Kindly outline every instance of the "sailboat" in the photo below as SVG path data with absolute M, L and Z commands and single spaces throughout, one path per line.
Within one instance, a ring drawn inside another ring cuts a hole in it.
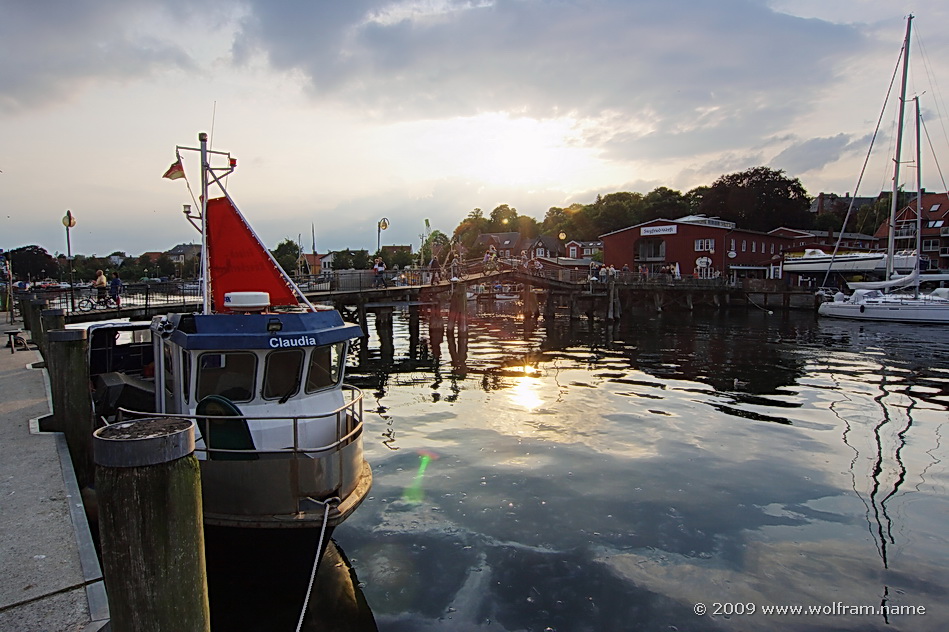
M 898 207 L 900 163 L 906 96 L 911 31 L 913 16 L 907 17 L 907 23 L 902 54 L 903 58 L 897 134 L 894 161 L 893 187 L 888 230 L 887 262 L 885 279 L 877 282 L 849 282 L 848 286 L 855 291 L 848 297 L 839 292 L 831 302 L 823 302 L 817 310 L 821 316 L 880 322 L 893 322 L 949 324 L 949 298 L 943 293 L 921 294 L 919 290 L 920 277 L 921 223 L 922 214 L 921 201 L 921 165 L 919 96 L 915 97 L 916 167 L 917 192 L 916 201 L 916 262 L 913 271 L 902 276 L 894 276 L 896 219 Z M 912 294 L 904 293 L 912 288 Z

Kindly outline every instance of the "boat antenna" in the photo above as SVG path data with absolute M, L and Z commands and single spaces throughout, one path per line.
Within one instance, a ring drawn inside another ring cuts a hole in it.
M 209 138 L 209 148 L 213 148 L 213 137 L 216 115 L 216 99 L 212 104 L 212 119 Z

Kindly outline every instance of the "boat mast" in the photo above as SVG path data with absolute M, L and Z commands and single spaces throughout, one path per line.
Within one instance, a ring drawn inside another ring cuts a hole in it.
M 922 202 L 921 198 L 923 190 L 921 184 L 921 154 L 920 135 L 921 119 L 919 101 L 919 96 L 914 96 L 915 110 L 915 118 L 916 164 L 916 187 L 917 191 L 916 200 L 916 242 L 915 247 L 916 253 L 915 266 L 917 276 L 921 271 L 921 222 Z M 919 282 L 917 282 L 914 291 L 914 297 L 919 298 Z
M 894 271 L 895 241 L 895 222 L 898 206 L 899 179 L 905 103 L 909 63 L 911 24 L 914 16 L 910 14 L 907 19 L 907 25 L 903 48 L 903 62 L 900 94 L 896 144 L 894 159 L 894 169 L 891 206 L 888 229 L 886 273 L 886 280 L 891 279 Z
M 207 145 L 208 137 L 207 133 L 199 133 L 201 171 L 201 215 L 202 253 L 201 257 L 202 269 L 202 295 L 203 305 L 202 314 L 210 314 L 210 285 L 211 277 L 209 271 L 209 260 L 207 242 L 207 209 L 208 187 L 208 172 L 210 168 Z

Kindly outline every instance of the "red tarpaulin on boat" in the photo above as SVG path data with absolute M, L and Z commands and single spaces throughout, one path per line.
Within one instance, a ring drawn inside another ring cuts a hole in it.
M 209 259 L 210 288 L 213 309 L 216 313 L 224 311 L 224 297 L 227 292 L 269 292 L 271 305 L 298 305 L 298 300 L 288 284 L 281 269 L 271 258 L 241 214 L 227 197 L 207 200 L 207 244 Z

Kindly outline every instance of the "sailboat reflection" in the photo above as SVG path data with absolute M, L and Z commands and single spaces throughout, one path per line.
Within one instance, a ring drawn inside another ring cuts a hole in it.
M 894 522 L 887 503 L 897 496 L 907 477 L 907 470 L 902 453 L 907 444 L 907 436 L 913 425 L 913 411 L 917 403 L 911 396 L 908 402 L 899 397 L 911 388 L 911 384 L 888 383 L 885 368 L 880 365 L 879 392 L 872 398 L 880 410 L 880 417 L 868 428 L 870 436 L 860 437 L 860 424 L 834 406 L 832 408 L 844 424 L 843 441 L 855 454 L 850 464 L 852 486 L 854 492 L 864 505 L 867 527 L 881 559 L 884 571 L 890 569 L 890 547 L 897 544 L 894 534 Z M 881 590 L 880 605 L 887 606 L 890 599 L 889 585 L 884 583 Z M 860 446 L 872 445 L 873 454 L 862 457 Z M 869 472 L 858 472 L 858 465 L 862 462 L 870 464 Z M 882 616 L 885 623 L 889 624 L 888 612 L 883 608 Z M 861 482 L 868 484 L 870 489 L 861 492 Z M 897 420 L 902 416 L 902 422 Z

